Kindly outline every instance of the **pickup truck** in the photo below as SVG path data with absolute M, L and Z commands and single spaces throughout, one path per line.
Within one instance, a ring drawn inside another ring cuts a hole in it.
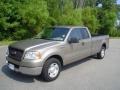
M 92 36 L 89 31 L 87 27 L 73 26 L 55 26 L 57 27 L 48 28 L 42 31 L 43 32 L 37 35 L 37 36 L 33 38 L 20 41 L 14 43 L 8 46 L 8 49 L 6 53 L 6 61 L 8 68 L 16 72 L 29 75 L 39 75 L 43 77 L 45 81 L 52 81 L 56 79 L 59 75 L 61 70 L 64 65 L 69 64 L 78 60 L 94 55 L 99 59 L 103 59 L 104 58 L 106 49 L 108 49 L 109 45 L 109 36 L 107 35 L 100 35 Z

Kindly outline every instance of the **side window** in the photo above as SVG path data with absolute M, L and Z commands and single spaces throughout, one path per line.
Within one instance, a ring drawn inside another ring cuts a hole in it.
M 75 37 L 80 40 L 81 38 L 82 40 L 82 36 L 80 30 L 81 29 L 76 28 L 72 30 L 70 34 L 69 38 Z
M 87 32 L 86 28 L 81 28 L 80 32 L 81 31 L 82 38 L 84 39 L 88 39 L 89 37 L 88 30 Z

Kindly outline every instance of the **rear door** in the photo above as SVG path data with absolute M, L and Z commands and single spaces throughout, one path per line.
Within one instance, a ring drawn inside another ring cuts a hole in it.
M 80 52 L 79 50 L 80 58 L 81 59 L 87 57 L 91 55 L 91 38 L 89 34 L 87 29 L 85 28 L 79 28 L 80 32 L 82 36 L 82 38 L 79 42 L 79 48 Z

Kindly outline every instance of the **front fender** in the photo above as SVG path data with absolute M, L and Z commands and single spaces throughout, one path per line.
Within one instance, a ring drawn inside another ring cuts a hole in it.
M 43 66 L 46 60 L 52 56 L 57 55 L 61 57 L 63 60 L 63 54 L 57 49 L 50 49 L 46 51 L 45 51 L 42 57 L 41 58 L 42 62 L 41 65 Z

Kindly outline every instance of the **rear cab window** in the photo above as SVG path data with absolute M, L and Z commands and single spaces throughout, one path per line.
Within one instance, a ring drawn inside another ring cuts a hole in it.
M 68 39 L 73 38 L 77 38 L 79 40 L 83 39 L 82 38 L 82 36 L 79 28 L 74 28 L 71 32 Z
M 79 28 L 82 36 L 82 39 L 89 39 L 90 37 L 88 32 L 86 28 Z

